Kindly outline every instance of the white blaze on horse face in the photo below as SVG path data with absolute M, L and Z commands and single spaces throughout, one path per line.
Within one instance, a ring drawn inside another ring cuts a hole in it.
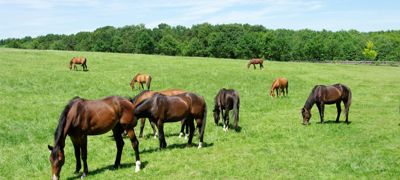
M 136 166 L 135 171 L 136 173 L 140 171 L 140 167 L 141 163 L 140 161 L 136 161 Z

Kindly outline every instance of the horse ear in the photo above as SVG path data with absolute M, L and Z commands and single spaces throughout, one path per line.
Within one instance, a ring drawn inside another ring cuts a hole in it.
M 53 147 L 49 145 L 48 144 L 48 148 L 51 152 L 53 149 Z

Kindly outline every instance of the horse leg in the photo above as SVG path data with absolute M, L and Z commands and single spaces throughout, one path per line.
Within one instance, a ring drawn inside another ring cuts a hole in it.
M 255 70 L 256 68 L 255 64 L 254 63 L 253 66 Z
M 132 127 L 128 128 L 127 129 L 127 133 L 131 141 L 132 146 L 135 152 L 136 165 L 135 172 L 136 172 L 140 171 L 140 166 L 141 164 L 139 154 L 139 143 L 138 138 L 137 140 L 134 130 L 134 128 Z
M 180 138 L 185 135 L 184 128 L 185 130 L 185 124 L 187 123 L 186 120 L 187 119 L 183 119 L 182 121 L 181 119 L 181 128 L 180 132 L 179 137 Z
M 142 82 L 140 82 L 140 84 L 142 88 L 143 91 L 144 89 L 144 87 Z
M 82 177 L 86 177 L 86 176 L 88 173 L 87 157 L 87 137 L 86 134 L 83 138 L 82 136 L 81 143 L 81 147 L 82 159 L 84 167 L 84 171 L 82 175 Z M 121 134 L 120 135 L 121 137 Z
M 115 140 L 117 149 L 116 160 L 115 158 L 114 168 L 116 169 L 118 168 L 120 164 L 121 156 L 124 144 L 123 138 L 122 138 L 121 134 L 123 131 L 122 125 L 118 124 L 113 128 L 113 136 Z
M 199 128 L 199 143 L 198 148 L 201 148 L 203 145 L 204 130 L 206 125 L 206 111 L 205 111 L 203 116 L 201 120 L 201 118 L 196 119 L 197 125 L 198 130 Z
M 71 137 L 71 140 L 73 144 L 74 148 L 74 152 L 76 160 L 76 169 L 74 173 L 76 174 L 79 173 L 79 172 L 81 168 L 80 150 L 80 144 L 79 140 L 73 137 Z
M 143 136 L 143 130 L 145 125 L 145 121 L 146 119 L 145 118 L 141 118 L 140 120 L 141 124 L 140 127 L 140 131 L 139 138 L 142 138 Z
M 262 63 L 260 63 L 260 70 L 264 68 Z
M 224 127 L 225 127 L 224 131 L 228 131 L 229 127 L 229 110 L 226 110 L 224 116 Z
M 288 96 L 288 86 L 286 86 L 286 96 Z
M 339 121 L 341 110 L 341 105 L 340 104 L 341 102 L 340 101 L 336 103 L 337 110 L 337 114 L 336 123 L 339 123 Z
M 159 134 L 159 145 L 160 151 L 162 148 L 166 148 L 167 145 L 165 139 L 163 125 L 162 120 L 158 120 L 157 123 Z
M 279 88 L 277 88 L 275 89 L 277 97 L 279 97 Z
M 153 135 L 154 139 L 157 138 L 158 133 L 157 135 L 157 133 L 156 126 L 149 118 L 149 121 L 153 131 Z
M 188 141 L 188 145 L 189 147 L 192 143 L 192 141 L 194 134 L 195 129 L 194 125 L 193 118 L 187 118 L 186 121 L 186 125 L 189 126 L 190 129 Z
M 319 111 L 320 117 L 320 122 L 323 123 L 324 123 L 323 116 L 323 104 L 321 103 L 316 103 L 317 106 Z

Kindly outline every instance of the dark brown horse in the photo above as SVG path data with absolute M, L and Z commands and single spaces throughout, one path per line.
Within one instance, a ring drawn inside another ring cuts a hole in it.
M 196 120 L 199 131 L 199 139 L 200 139 L 198 148 L 202 148 L 203 142 L 204 131 L 206 124 L 206 119 L 207 113 L 206 104 L 203 97 L 197 95 L 193 93 L 185 93 L 173 96 L 167 96 L 157 93 L 153 95 L 153 96 L 146 100 L 141 102 L 135 109 L 134 112 L 135 118 L 149 118 L 151 122 L 157 123 L 159 134 L 159 145 L 160 149 L 166 148 L 167 144 L 165 140 L 164 131 L 164 123 L 169 122 L 175 122 L 180 121 L 184 119 L 186 124 L 190 127 L 189 139 L 188 140 L 188 145 L 191 145 L 194 132 L 195 129 L 193 120 Z
M 97 100 L 88 100 L 77 97 L 73 98 L 65 107 L 59 118 L 59 123 L 55 131 L 54 146 L 47 145 L 51 152 L 50 157 L 50 161 L 52 168 L 52 178 L 57 180 L 60 176 L 60 172 L 65 160 L 64 152 L 65 140 L 67 136 L 70 136 L 75 151 L 76 165 L 76 169 L 75 173 L 79 173 L 81 166 L 81 162 L 80 158 L 82 158 L 84 170 L 82 177 L 84 177 L 88 174 L 87 155 L 87 136 L 103 134 L 112 129 L 117 148 L 117 152 L 114 167 L 118 168 L 120 164 L 121 155 L 124 144 L 121 134 L 125 129 L 130 139 L 135 152 L 136 164 L 136 172 L 140 171 L 139 143 L 134 132 L 134 128 L 137 122 L 133 119 L 133 106 L 128 99 L 116 96 L 112 96 Z
M 177 89 L 168 89 L 166 90 L 157 91 L 153 91 L 147 90 L 143 91 L 130 100 L 134 106 L 135 107 L 140 103 L 145 100 L 151 97 L 156 93 L 159 93 L 168 96 L 176 95 L 181 94 L 186 92 L 185 90 Z M 140 131 L 139 137 L 143 137 L 143 131 L 145 123 L 146 118 L 141 118 L 141 122 Z M 155 139 L 157 136 L 155 125 L 149 119 L 152 128 L 153 130 L 153 135 Z M 181 131 L 179 137 L 182 137 L 185 133 L 184 134 L 184 130 L 185 124 L 184 126 L 184 122 L 182 119 Z M 188 128 L 186 125 L 186 132 L 188 132 Z
M 348 125 L 348 114 L 352 99 L 352 94 L 350 89 L 346 86 L 342 84 L 335 84 L 331 86 L 320 85 L 316 85 L 312 90 L 304 106 L 301 111 L 303 118 L 303 124 L 307 125 L 311 116 L 311 109 L 314 104 L 316 104 L 318 108 L 320 116 L 321 123 L 325 122 L 324 121 L 324 104 L 336 104 L 337 110 L 337 116 L 336 121 L 338 124 L 341 111 L 341 107 L 340 103 L 343 101 L 345 109 L 346 122 Z
M 130 83 L 130 85 L 132 89 L 133 92 L 134 88 L 134 85 L 136 82 L 140 84 L 142 88 L 143 89 L 144 89 L 143 84 L 144 83 L 146 83 L 147 89 L 148 91 L 150 88 L 152 77 L 150 75 L 146 74 L 142 74 L 138 73 L 139 74 L 136 74 L 133 78 Z M 140 85 L 139 88 L 140 90 Z
M 73 67 L 75 71 L 76 70 L 77 70 L 76 64 L 81 64 L 83 68 L 83 71 L 87 71 L 87 67 L 86 62 L 87 64 L 87 59 L 84 57 L 73 57 L 70 61 L 70 65 L 69 67 L 71 71 Z
M 234 124 L 235 130 L 238 130 L 239 113 L 240 103 L 239 93 L 236 90 L 232 89 L 228 89 L 222 88 L 215 97 L 214 102 L 215 100 L 215 104 L 213 112 L 214 112 L 214 116 L 215 124 L 218 125 L 220 113 L 222 114 L 224 131 L 228 131 L 229 127 L 229 111 L 233 109 Z
M 263 67 L 264 69 L 263 64 L 263 60 L 261 59 L 252 59 L 248 62 L 247 66 L 248 68 L 252 65 L 253 65 L 255 70 L 256 68 L 256 66 L 254 65 L 259 64 L 260 66 L 260 71 Z
M 288 94 L 288 80 L 285 78 L 276 78 L 272 84 L 270 91 L 270 95 L 271 97 L 275 97 L 274 89 L 276 92 L 277 98 L 279 95 L 279 89 L 283 95 L 284 97 L 285 95 L 285 91 L 286 93 L 286 97 Z

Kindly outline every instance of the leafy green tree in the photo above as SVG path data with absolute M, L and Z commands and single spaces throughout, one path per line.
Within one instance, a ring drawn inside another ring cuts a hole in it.
M 376 57 L 378 53 L 374 50 L 373 51 L 373 46 L 374 46 L 372 41 L 368 41 L 366 44 L 366 48 L 364 48 L 363 53 L 364 57 L 368 59 L 369 60 L 374 60 Z

